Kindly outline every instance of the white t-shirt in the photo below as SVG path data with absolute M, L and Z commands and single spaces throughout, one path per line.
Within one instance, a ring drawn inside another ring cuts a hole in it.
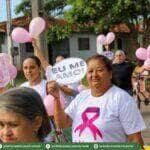
M 112 86 L 105 94 L 99 97 L 94 97 L 91 95 L 91 91 L 90 89 L 82 91 L 71 103 L 66 109 L 65 112 L 71 117 L 73 121 L 72 128 L 72 136 L 73 142 L 126 142 L 127 140 L 127 136 L 125 135 L 129 135 L 143 130 L 146 128 L 142 117 L 138 109 L 134 99 L 126 92 L 123 90 L 115 86 Z
M 28 81 L 23 83 L 22 85 L 21 83 L 21 87 L 28 87 L 33 89 L 39 93 L 43 99 L 45 99 L 43 98 L 47 95 L 46 92 L 46 80 L 42 79 L 44 80 L 40 80 L 42 81 L 38 84 L 34 86 L 30 86 Z

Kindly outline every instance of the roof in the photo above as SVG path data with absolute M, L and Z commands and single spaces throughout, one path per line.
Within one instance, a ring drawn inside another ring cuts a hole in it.
M 19 27 L 17 26 L 21 27 L 28 28 L 28 26 L 31 20 L 31 18 L 27 16 L 22 16 L 24 17 L 20 17 L 13 19 L 12 20 L 12 26 L 15 27 Z M 51 28 L 51 27 L 53 23 L 57 23 L 63 25 L 67 24 L 67 21 L 62 19 L 58 19 L 51 17 L 48 18 L 50 19 L 45 19 L 46 21 L 47 27 L 50 28 Z M 0 32 L 5 33 L 6 31 L 6 21 L 4 22 L 0 22 Z
M 125 23 L 122 23 L 115 25 L 111 28 L 110 27 L 110 31 L 117 33 L 119 32 L 126 33 L 130 33 L 131 31 L 131 30 Z
M 23 17 L 19 17 L 14 19 L 12 19 L 12 25 L 16 27 L 18 26 L 22 27 L 26 27 L 27 25 L 28 23 L 29 25 L 30 19 L 31 18 L 24 16 Z M 4 22 L 0 22 L 0 32 L 4 32 L 2 33 L 6 32 L 6 21 Z
M 28 28 L 28 26 L 31 20 L 31 18 L 26 16 L 22 16 L 24 17 L 20 17 L 13 19 L 12 20 L 12 24 L 14 27 L 18 27 L 18 26 L 26 28 Z M 111 29 L 110 27 L 110 31 L 117 33 L 119 32 L 124 33 L 130 33 L 131 31 L 131 29 L 124 23 L 120 23 L 116 25 L 114 25 Z M 46 19 L 45 18 L 46 22 L 48 28 L 51 28 L 52 24 L 57 23 L 63 25 L 67 24 L 68 23 L 67 21 L 63 19 L 59 19 L 52 17 L 48 18 L 50 19 Z M 6 31 L 6 22 L 0 22 L 0 32 L 5 33 Z M 88 26 L 93 26 L 95 25 L 90 23 L 88 24 L 86 25 Z M 73 30 L 77 30 L 76 29 L 75 25 L 71 26 L 73 27 Z M 138 25 L 138 28 L 134 27 L 139 31 L 141 31 L 141 30 Z

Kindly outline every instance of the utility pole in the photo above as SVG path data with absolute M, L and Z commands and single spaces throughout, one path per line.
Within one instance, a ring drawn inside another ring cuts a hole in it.
M 7 45 L 8 53 L 11 57 L 12 55 L 12 42 L 10 34 L 11 34 L 11 13 L 10 0 L 6 0 L 6 4 L 7 16 L 7 22 L 6 26 L 7 30 Z
M 13 46 L 11 36 L 11 6 L 10 8 L 11 4 L 11 0 L 6 0 L 6 4 L 7 18 L 6 29 L 7 27 L 7 45 L 8 53 L 12 58 L 12 63 L 14 63 L 14 57 L 12 53 L 12 48 Z M 14 88 L 15 84 L 15 83 L 13 79 L 11 83 Z
M 40 15 L 43 15 L 43 0 L 31 0 L 32 12 L 32 18 L 34 18 L 39 16 L 43 17 Z M 46 59 L 48 60 L 48 51 L 47 44 L 46 40 L 47 42 L 45 35 L 45 33 L 42 33 L 39 37 L 38 39 L 40 44 L 40 48 L 44 54 Z

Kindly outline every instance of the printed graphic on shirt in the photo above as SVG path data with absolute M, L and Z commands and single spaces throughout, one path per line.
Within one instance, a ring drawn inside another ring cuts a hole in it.
M 82 114 L 82 119 L 83 123 L 77 126 L 74 131 L 75 132 L 79 131 L 79 135 L 80 137 L 83 131 L 84 133 L 84 129 L 88 127 L 90 130 L 93 136 L 94 140 L 96 140 L 96 135 L 100 136 L 102 139 L 102 134 L 98 128 L 94 123 L 94 121 L 98 119 L 100 114 L 100 109 L 97 107 L 89 107 L 87 108 L 86 108 L 84 112 Z M 94 113 L 93 117 L 92 117 L 89 119 L 87 114 L 91 114 L 89 113 L 93 114 Z

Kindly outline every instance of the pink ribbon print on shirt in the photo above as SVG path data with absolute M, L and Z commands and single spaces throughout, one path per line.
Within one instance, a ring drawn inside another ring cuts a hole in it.
M 85 128 L 88 127 L 90 128 L 90 132 L 91 131 L 95 141 L 96 139 L 96 134 L 100 136 L 102 139 L 102 135 L 100 131 L 93 123 L 96 119 L 98 119 L 100 113 L 99 108 L 95 107 L 88 107 L 90 108 L 86 108 L 86 110 L 82 113 L 82 117 L 83 123 L 77 126 L 74 132 L 77 132 L 75 131 L 79 130 L 79 136 L 80 136 Z M 91 118 L 89 119 L 87 115 L 87 113 L 95 113 L 95 115 Z

